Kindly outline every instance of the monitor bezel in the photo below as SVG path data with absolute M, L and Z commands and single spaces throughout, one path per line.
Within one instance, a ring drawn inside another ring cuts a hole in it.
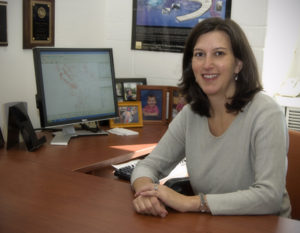
M 113 55 L 113 48 L 70 48 L 38 47 L 34 47 L 33 50 L 33 55 L 35 71 L 36 85 L 37 89 L 36 100 L 36 105 L 39 111 L 40 123 L 42 128 L 50 128 L 61 127 L 65 126 L 96 121 L 101 121 L 110 119 L 118 117 L 118 104 L 116 90 L 115 85 L 116 87 L 115 73 Z M 115 111 L 110 114 L 103 116 L 88 116 L 84 118 L 83 117 L 76 119 L 66 119 L 60 122 L 49 122 L 47 113 L 45 97 L 44 84 L 44 79 L 42 71 L 41 56 L 41 52 L 65 52 L 108 52 L 110 58 L 112 86 L 114 101 L 114 107 Z

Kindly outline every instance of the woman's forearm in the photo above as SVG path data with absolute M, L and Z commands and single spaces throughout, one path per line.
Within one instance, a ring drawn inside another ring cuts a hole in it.
M 133 189 L 136 192 L 140 192 L 138 191 L 142 189 L 141 188 L 147 184 L 152 183 L 153 183 L 152 179 L 148 177 L 141 177 L 139 178 L 138 178 L 134 181 L 132 185 Z

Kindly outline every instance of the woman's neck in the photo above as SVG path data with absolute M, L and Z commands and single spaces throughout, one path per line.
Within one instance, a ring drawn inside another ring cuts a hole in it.
M 210 105 L 211 107 L 210 112 L 211 116 L 208 120 L 209 129 L 214 136 L 221 136 L 229 127 L 235 118 L 237 114 L 233 113 L 229 113 L 226 108 L 226 103 L 228 103 L 228 99 L 224 98 L 225 97 L 221 98 L 213 97 L 215 98 L 210 98 Z

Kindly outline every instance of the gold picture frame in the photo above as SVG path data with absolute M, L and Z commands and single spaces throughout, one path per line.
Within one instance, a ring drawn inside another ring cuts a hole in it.
M 114 128 L 118 127 L 122 128 L 131 127 L 142 127 L 143 125 L 142 109 L 140 101 L 126 101 L 124 102 L 118 102 L 119 116 L 119 117 L 114 119 L 110 119 L 109 124 L 110 122 L 110 128 Z

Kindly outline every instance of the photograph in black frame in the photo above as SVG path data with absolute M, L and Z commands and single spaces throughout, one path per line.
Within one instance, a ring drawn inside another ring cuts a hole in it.
M 117 78 L 116 81 L 116 90 L 119 102 L 120 101 L 136 101 L 137 99 L 137 86 L 140 85 L 147 85 L 147 79 L 145 78 Z
M 183 52 L 185 40 L 193 27 L 200 21 L 206 18 L 213 17 L 230 18 L 231 12 L 231 0 L 217 0 L 203 1 L 205 0 L 192 1 L 182 0 L 175 3 L 171 3 L 168 1 L 155 1 L 133 0 L 132 34 L 131 47 L 132 50 L 141 50 L 156 51 L 175 52 L 179 53 Z

